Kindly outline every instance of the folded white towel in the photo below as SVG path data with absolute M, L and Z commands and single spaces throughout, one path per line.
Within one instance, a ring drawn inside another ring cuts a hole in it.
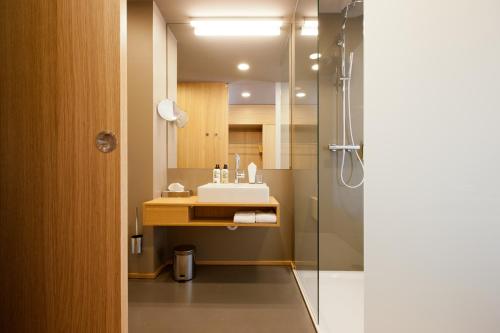
M 277 222 L 277 218 L 275 213 L 272 211 L 257 211 L 255 215 L 255 221 L 258 223 L 275 223 Z
M 235 213 L 233 220 L 236 223 L 255 223 L 256 221 L 256 215 L 254 211 L 241 211 Z
M 184 186 L 182 184 L 178 183 L 173 183 L 168 186 L 168 190 L 172 192 L 180 192 L 184 191 Z

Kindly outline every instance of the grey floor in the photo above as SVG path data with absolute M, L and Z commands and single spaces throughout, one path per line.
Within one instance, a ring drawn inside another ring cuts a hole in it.
M 226 333 L 257 333 L 261 332 L 314 333 L 315 331 L 290 268 L 271 266 L 198 266 L 196 278 L 192 282 L 179 283 L 172 280 L 169 271 L 162 273 L 156 280 L 129 280 L 129 333 L 135 333 L 182 333 Z

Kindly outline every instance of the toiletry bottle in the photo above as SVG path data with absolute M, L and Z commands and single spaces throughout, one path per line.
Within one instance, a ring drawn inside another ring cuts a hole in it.
M 255 182 L 257 167 L 252 161 L 248 166 L 247 168 L 248 170 L 248 175 L 249 183 L 254 184 L 252 183 L 256 183 Z
M 222 170 L 221 171 L 221 183 L 227 184 L 228 182 L 229 184 L 229 176 L 228 165 L 226 164 L 224 164 L 224 166 Z
M 219 164 L 216 164 L 215 168 L 213 170 L 213 183 L 220 183 L 221 181 L 221 172 Z

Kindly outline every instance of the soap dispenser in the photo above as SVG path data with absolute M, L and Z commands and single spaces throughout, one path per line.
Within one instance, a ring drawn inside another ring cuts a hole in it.
M 222 170 L 221 171 L 221 183 L 225 184 L 229 183 L 229 174 L 228 165 L 226 164 L 224 164 L 224 166 Z
M 255 165 L 252 161 L 248 166 L 248 177 L 249 183 L 253 184 L 255 183 L 257 168 L 256 163 Z
M 216 164 L 215 168 L 213 170 L 213 183 L 220 183 L 221 181 L 221 172 L 219 164 Z

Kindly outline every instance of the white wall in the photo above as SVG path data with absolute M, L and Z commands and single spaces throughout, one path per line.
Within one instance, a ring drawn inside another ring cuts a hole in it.
M 140 208 L 143 202 L 160 196 L 161 192 L 167 185 L 167 131 L 165 121 L 160 118 L 156 111 L 156 104 L 167 96 L 166 85 L 167 70 L 166 61 L 166 25 L 154 1 L 128 1 L 127 30 L 127 64 L 128 86 L 127 92 L 128 110 L 127 118 L 128 126 L 128 205 L 129 235 L 135 233 L 135 226 L 136 206 Z M 137 273 L 152 272 L 165 262 L 165 235 L 166 229 L 146 227 L 139 227 L 139 232 L 143 232 L 144 236 L 143 247 L 143 254 L 139 256 L 129 254 L 129 272 Z
M 151 18 L 152 12 L 152 2 L 137 1 L 127 3 L 127 81 L 128 85 L 127 92 L 128 111 L 127 115 L 128 131 L 127 135 L 128 151 L 128 228 L 129 236 L 135 233 L 135 225 L 136 207 L 140 207 L 143 202 L 153 198 L 153 159 L 154 155 L 153 144 L 153 99 L 153 72 L 152 51 L 153 47 Z M 154 271 L 155 252 L 154 247 L 154 228 L 144 228 L 142 232 L 144 232 L 143 255 L 139 256 L 129 254 L 128 268 L 130 272 L 149 272 Z
M 167 124 L 165 120 L 160 117 L 156 110 L 157 104 L 167 97 L 167 29 L 165 21 L 155 2 L 153 2 L 152 24 L 153 44 L 153 49 L 152 53 L 153 61 L 153 111 L 153 148 L 154 152 L 153 175 L 154 197 L 160 197 L 162 191 L 166 189 L 167 183 Z
M 279 82 L 280 88 L 280 110 L 281 112 L 279 116 L 280 126 L 276 126 L 277 131 L 279 131 L 279 136 L 277 133 L 277 144 L 280 147 L 278 153 L 277 158 L 281 163 L 275 167 L 278 168 L 286 169 L 290 168 L 290 144 L 291 140 L 290 136 L 291 126 L 291 118 L 290 95 L 290 86 L 289 82 Z
M 446 333 L 491 333 L 500 331 L 500 197 L 499 156 L 500 128 L 500 4 L 498 0 L 471 1 L 443 0 L 438 1 L 376 0 L 365 4 L 365 111 L 366 169 L 365 205 L 366 333 Z
M 168 72 L 167 81 L 167 95 L 170 100 L 177 101 L 177 41 L 171 30 L 167 26 L 167 74 Z M 173 168 L 177 167 L 177 126 L 173 123 L 167 123 L 168 139 L 168 167 Z

